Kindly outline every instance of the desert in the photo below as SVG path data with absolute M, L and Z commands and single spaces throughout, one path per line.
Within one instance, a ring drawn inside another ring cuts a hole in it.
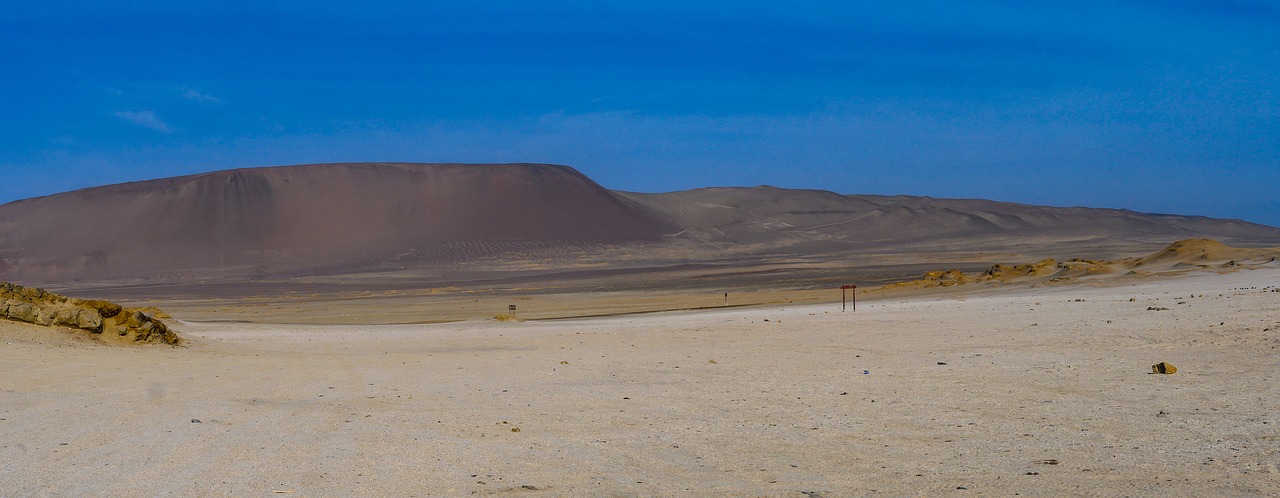
M 0 497 L 386 497 L 523 496 L 840 498 L 866 496 L 1279 496 L 1280 324 L 1280 1 L 1050 2 L 582 2 L 350 2 L 278 0 L 267 2 L 13 2 L 0 21 L 0 476 Z
M 1276 228 L 1230 220 L 944 199 L 842 196 L 831 192 L 757 188 L 641 194 L 607 191 L 569 168 L 539 165 L 464 166 L 320 165 L 239 171 L 95 188 L 0 206 L 2 274 L 27 286 L 7 285 L 0 331 L 0 495 L 398 496 L 521 495 L 673 496 L 1062 495 L 1276 495 L 1280 401 L 1274 361 L 1280 342 L 1280 262 Z M 330 210 L 388 185 L 418 192 L 451 192 L 445 204 L 488 199 L 471 223 L 461 207 L 442 221 L 431 196 L 386 196 L 343 219 Z M 363 229 L 355 240 L 321 243 L 346 223 Z M 178 335 L 171 342 L 135 330 L 151 321 Z M 505 205 L 502 192 L 550 192 Z M 517 217 L 534 228 L 520 233 L 494 221 Z M 852 306 L 841 305 L 844 284 L 855 284 Z M 585 219 L 566 205 L 594 205 Z M 280 227 L 296 226 L 307 236 L 280 235 Z M 363 216 L 380 217 L 383 225 L 358 223 Z
M 314 325 L 178 322 L 187 346 L 122 348 L 18 324 L 4 324 L 0 426 L 4 495 L 355 495 L 446 496 L 480 494 L 651 496 L 665 495 L 826 496 L 950 494 L 1051 495 L 1275 495 L 1278 412 L 1275 354 L 1280 342 L 1280 268 L 1272 264 L 1225 274 L 1208 272 L 1110 285 L 1065 285 L 989 293 L 871 299 L 844 313 L 837 302 L 525 322 L 472 321 L 417 325 Z M 1151 365 L 1164 360 L 1178 367 L 1173 375 L 1151 374 Z

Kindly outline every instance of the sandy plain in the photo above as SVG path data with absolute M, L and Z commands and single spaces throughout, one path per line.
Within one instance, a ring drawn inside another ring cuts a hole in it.
M 0 322 L 0 496 L 407 496 L 520 495 L 668 496 L 677 495 L 776 496 L 1022 495 L 1033 496 L 1280 496 L 1280 291 L 1280 268 L 1274 263 L 1229 273 L 1205 271 L 1158 279 L 1109 279 L 1105 284 L 955 289 L 928 295 L 881 295 L 846 313 L 830 297 L 818 303 L 506 323 L 486 321 L 406 325 L 299 325 L 191 321 L 174 323 L 189 341 L 184 347 L 119 347 L 56 331 Z M 1179 367 L 1174 375 L 1150 374 L 1151 365 L 1163 360 Z

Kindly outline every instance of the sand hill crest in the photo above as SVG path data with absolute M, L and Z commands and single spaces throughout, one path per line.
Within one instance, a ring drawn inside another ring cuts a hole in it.
M 666 269 L 697 265 L 750 271 L 754 267 L 813 269 L 932 262 L 1034 261 L 1068 252 L 1096 260 L 1126 257 L 1188 237 L 1211 238 L 1243 247 L 1280 244 L 1280 228 L 1200 216 L 1156 215 L 1116 209 L 1043 207 L 987 200 L 865 195 L 768 187 L 699 189 L 655 194 L 609 191 L 570 167 L 540 164 L 345 163 L 241 169 L 98 187 L 0 205 L 0 278 L 38 284 L 205 284 L 323 277 L 328 282 L 371 281 L 449 286 L 541 275 L 591 278 L 604 272 L 656 275 Z M 1204 244 L 1195 251 L 1224 251 Z

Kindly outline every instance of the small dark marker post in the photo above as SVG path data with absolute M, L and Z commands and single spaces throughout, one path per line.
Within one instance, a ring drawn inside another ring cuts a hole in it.
M 724 293 L 724 301 L 726 307 L 728 304 L 728 292 Z
M 853 306 L 853 310 L 856 311 L 856 290 L 857 286 L 852 284 L 848 285 L 841 285 L 842 295 L 842 311 L 846 311 L 846 290 L 854 290 L 852 302 Z
M 517 315 L 516 314 L 516 305 L 513 304 L 508 306 L 509 313 L 513 316 Z

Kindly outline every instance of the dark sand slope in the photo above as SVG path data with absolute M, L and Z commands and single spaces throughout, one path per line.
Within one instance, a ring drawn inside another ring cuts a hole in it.
M 1088 258 L 1113 259 L 1144 254 L 1178 239 L 1211 238 L 1236 246 L 1280 246 L 1280 229 L 1239 221 L 1105 209 L 1044 207 L 991 201 L 899 196 L 842 195 L 825 191 L 771 188 L 711 188 L 659 194 L 609 192 L 570 167 L 532 164 L 478 165 L 382 163 L 356 163 L 245 169 L 100 187 L 0 205 L 0 279 L 65 289 L 101 286 L 266 282 L 294 286 L 300 278 L 337 285 L 378 285 L 382 288 L 478 286 L 542 287 L 605 280 L 649 288 L 675 285 L 735 288 L 735 282 L 755 287 L 783 280 L 809 283 L 835 269 L 845 279 L 853 268 L 864 277 L 883 269 L 894 275 L 919 273 L 918 269 L 894 270 L 901 265 L 944 263 L 964 268 L 983 268 L 995 262 L 1030 261 L 1067 254 Z
M 182 281 L 185 275 L 234 277 L 253 274 L 340 273 L 427 259 L 469 258 L 511 248 L 582 243 L 613 243 L 655 239 L 678 230 L 670 221 L 604 189 L 570 167 L 528 164 L 472 165 L 373 163 L 312 165 L 236 170 L 99 187 L 0 205 L 0 275 L 10 279 L 59 280 L 137 276 Z

